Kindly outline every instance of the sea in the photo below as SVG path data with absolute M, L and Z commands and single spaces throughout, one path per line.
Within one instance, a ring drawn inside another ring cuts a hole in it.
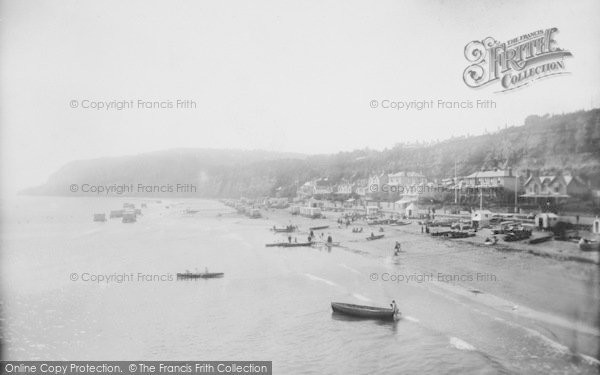
M 511 301 L 453 288 L 449 283 L 416 282 L 421 275 L 411 268 L 410 260 L 398 263 L 385 254 L 361 248 L 360 242 L 348 247 L 287 248 L 265 247 L 266 243 L 283 240 L 268 230 L 274 223 L 264 219 L 251 219 L 238 215 L 218 201 L 185 199 L 171 200 L 120 198 L 27 197 L 20 196 L 2 203 L 0 250 L 0 335 L 3 345 L 3 360 L 272 360 L 274 374 L 597 374 L 600 368 L 595 355 L 574 348 L 551 332 L 551 324 L 539 325 Z M 335 301 L 387 307 L 395 299 L 403 315 L 397 322 L 358 320 L 331 313 L 331 301 Z M 92 215 L 122 208 L 123 202 L 148 205 L 135 223 L 122 223 L 118 218 L 94 223 Z M 188 271 L 224 272 L 224 278 L 178 281 L 175 273 Z M 427 255 L 434 251 L 429 244 L 412 241 L 408 246 L 414 253 Z M 595 338 L 597 333 L 592 327 L 588 333 Z M 441 254 L 434 261 L 444 262 Z

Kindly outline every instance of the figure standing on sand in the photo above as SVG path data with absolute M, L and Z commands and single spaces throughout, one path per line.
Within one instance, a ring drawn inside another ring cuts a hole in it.
M 401 251 L 401 245 L 397 240 L 394 248 L 395 250 L 394 254 L 395 256 L 399 255 L 399 254 Z

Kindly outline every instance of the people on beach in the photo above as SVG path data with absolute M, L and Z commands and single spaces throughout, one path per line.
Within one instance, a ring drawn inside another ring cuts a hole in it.
M 396 304 L 395 300 L 392 300 L 391 307 L 394 314 L 397 314 L 398 312 L 398 308 Z
M 399 255 L 399 254 L 401 250 L 401 245 L 397 240 L 394 248 L 395 252 L 394 253 L 395 256 Z
M 327 238 L 327 243 L 331 244 L 333 242 L 331 234 L 329 234 Z
M 292 237 L 290 236 L 288 236 L 288 242 L 291 243 L 292 241 Z

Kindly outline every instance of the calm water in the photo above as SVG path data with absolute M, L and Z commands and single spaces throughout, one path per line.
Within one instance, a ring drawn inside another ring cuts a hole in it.
M 267 221 L 216 214 L 229 210 L 215 201 L 188 201 L 165 208 L 170 202 L 150 203 L 136 224 L 123 224 L 116 220 L 105 223 L 92 223 L 90 214 L 120 208 L 125 199 L 21 198 L 2 208 L 2 337 L 6 345 L 4 357 L 15 360 L 37 359 L 92 360 L 122 359 L 205 360 L 272 360 L 277 374 L 352 373 L 449 373 L 482 374 L 515 373 L 597 373 L 598 367 L 592 359 L 575 361 L 562 345 L 512 315 L 473 301 L 472 297 L 429 283 L 396 284 L 369 281 L 370 273 L 410 271 L 410 266 L 392 263 L 387 255 L 334 248 L 330 251 L 307 248 L 285 249 L 263 247 L 274 240 Z M 398 301 L 405 318 L 396 323 L 350 320 L 331 315 L 331 300 L 383 305 L 394 299 Z M 138 274 L 165 275 L 207 267 L 212 271 L 226 273 L 223 279 L 192 281 L 137 281 Z M 70 281 L 70 274 L 134 274 L 134 280 L 105 283 Z M 201 210 L 195 216 L 185 216 L 180 212 L 190 206 Z

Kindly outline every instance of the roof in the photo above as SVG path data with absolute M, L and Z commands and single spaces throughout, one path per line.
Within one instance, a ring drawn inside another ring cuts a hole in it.
M 522 194 L 524 195 L 520 195 L 520 197 L 531 198 L 569 198 L 570 196 L 571 195 L 561 194 Z
M 425 178 L 425 176 L 417 172 L 409 172 L 402 171 L 390 174 L 389 173 L 389 177 L 412 177 Z
M 480 178 L 499 177 L 515 177 L 511 175 L 513 173 L 509 170 L 494 170 L 492 171 L 485 171 L 475 172 L 470 175 L 469 175 L 464 178 Z

